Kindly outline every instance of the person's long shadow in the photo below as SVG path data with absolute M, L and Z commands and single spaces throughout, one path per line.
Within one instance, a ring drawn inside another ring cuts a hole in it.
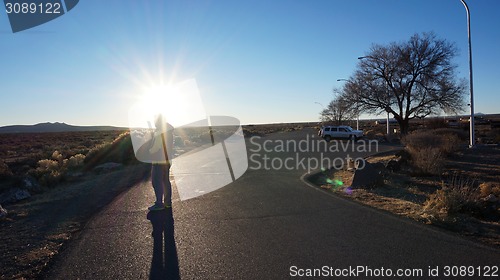
M 153 230 L 152 234 L 153 238 L 153 253 L 150 274 L 150 279 L 180 279 L 178 258 L 174 234 L 174 222 L 172 210 L 171 208 L 158 211 L 150 211 L 147 215 L 148 220 L 152 223 Z

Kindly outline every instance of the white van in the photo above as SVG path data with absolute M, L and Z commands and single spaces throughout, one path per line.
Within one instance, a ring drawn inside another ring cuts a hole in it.
M 354 139 L 355 141 L 363 137 L 363 131 L 359 130 L 355 130 L 353 129 L 349 126 L 322 126 L 318 134 L 321 137 L 327 141 L 329 141 L 332 139 Z

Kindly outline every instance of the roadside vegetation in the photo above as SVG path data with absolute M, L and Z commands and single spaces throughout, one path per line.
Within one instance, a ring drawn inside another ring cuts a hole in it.
M 67 176 L 86 167 L 89 160 L 96 151 L 110 145 L 118 138 L 120 134 L 125 135 L 123 131 L 101 131 L 97 132 L 72 132 L 50 133 L 16 133 L 0 134 L 0 193 L 7 189 L 21 185 L 23 180 L 27 177 L 31 177 L 37 181 L 44 187 L 50 188 L 65 180 Z
M 442 128 L 438 129 L 415 131 L 405 136 L 402 140 L 411 163 L 412 171 L 413 175 L 439 175 L 443 170 L 445 159 L 460 149 L 462 143 L 466 143 L 467 137 L 467 133 L 461 130 Z
M 37 186 L 28 191 L 35 193 L 43 192 L 51 189 L 62 183 L 75 180 L 89 172 L 99 165 L 111 162 L 126 166 L 138 163 L 134 155 L 129 131 L 96 131 L 94 132 L 30 133 L 0 134 L 0 195 L 12 188 L 26 188 L 26 182 Z M 299 123 L 295 124 L 249 125 L 243 127 L 243 132 L 246 137 L 257 135 L 261 136 L 269 133 L 299 130 L 307 126 L 312 126 L 316 123 Z M 186 143 L 175 141 L 180 148 L 185 149 L 192 143 L 197 143 L 211 136 L 207 134 L 195 133 Z
M 311 181 L 323 188 L 366 204 L 427 223 L 434 224 L 472 236 L 500 247 L 500 135 L 500 119 L 498 115 L 484 117 L 480 115 L 475 117 L 477 148 L 468 149 L 470 118 L 458 115 L 465 109 L 468 87 L 465 79 L 458 77 L 457 66 L 453 61 L 458 53 L 455 43 L 439 38 L 433 33 L 417 33 L 407 40 L 383 45 L 374 44 L 364 56 L 360 57 L 354 73 L 347 79 L 338 79 L 344 81 L 343 87 L 334 89 L 335 97 L 320 113 L 321 121 L 353 125 L 353 120 L 360 114 L 390 115 L 396 125 L 390 123 L 390 135 L 386 131 L 385 125 L 364 122 L 360 123 L 366 137 L 388 143 L 401 144 L 403 149 L 393 154 L 369 158 L 371 171 L 353 170 L 329 170 L 311 177 Z M 453 118 L 430 117 L 443 114 L 455 116 Z M 364 176 L 374 180 L 361 180 Z
M 351 188 L 354 172 L 345 170 L 329 170 L 311 177 L 310 180 L 322 188 L 353 200 L 428 224 L 432 224 L 473 238 L 500 248 L 500 148 L 498 144 L 488 145 L 480 145 L 472 150 L 467 147 L 468 139 L 467 130 L 440 127 L 432 129 L 422 129 L 414 130 L 402 138 L 403 149 L 389 154 L 368 158 L 368 162 L 372 164 L 383 179 L 383 184 Z
M 141 164 L 135 159 L 130 136 L 128 131 L 98 131 L 92 132 L 34 133 L 0 134 L 0 197 L 6 201 L 1 206 L 8 210 L 0 217 L 0 264 L 0 279 L 36 279 L 74 233 L 81 229 L 87 219 L 129 187 L 148 178 L 150 167 L 146 164 Z M 109 166 L 110 162 L 115 168 L 100 170 L 99 166 Z

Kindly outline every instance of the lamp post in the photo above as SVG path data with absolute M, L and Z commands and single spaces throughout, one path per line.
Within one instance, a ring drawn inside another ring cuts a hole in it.
M 387 111 L 386 124 L 386 134 L 388 135 L 390 134 L 389 119 L 389 111 Z M 370 56 L 362 56 L 357 58 L 360 60 L 365 59 L 365 58 L 369 58 L 372 59 L 377 60 L 377 58 Z M 388 103 L 389 103 L 390 95 L 388 88 L 386 88 L 387 92 L 388 99 Z M 388 105 L 389 107 L 389 104 Z
M 315 102 L 313 103 L 320 105 L 323 109 L 324 107 L 324 105 L 319 102 Z
M 356 92 L 356 130 L 359 130 L 359 95 L 357 91 Z M 346 79 L 337 79 L 338 82 L 343 81 L 349 82 L 348 81 L 350 80 Z
M 468 7 L 468 6 L 464 0 L 460 0 L 464 6 L 466 10 L 467 16 L 467 23 L 468 39 L 469 61 L 469 68 L 470 90 L 470 143 L 468 147 L 473 148 L 475 144 L 474 119 L 474 115 L 473 84 L 473 79 L 472 56 L 471 41 L 470 18 L 470 11 Z
M 322 108 L 322 110 L 325 110 L 325 108 L 323 104 L 319 102 L 313 102 L 316 104 L 320 105 Z M 321 123 L 323 123 L 323 118 L 320 118 Z

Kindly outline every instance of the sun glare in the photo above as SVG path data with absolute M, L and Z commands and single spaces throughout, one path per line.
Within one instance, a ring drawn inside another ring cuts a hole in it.
M 129 127 L 152 127 L 156 115 L 161 114 L 165 117 L 166 121 L 175 127 L 186 125 L 206 118 L 206 115 L 195 79 L 191 79 L 178 84 L 158 85 L 145 89 L 143 93 L 139 96 L 139 101 L 129 110 Z

